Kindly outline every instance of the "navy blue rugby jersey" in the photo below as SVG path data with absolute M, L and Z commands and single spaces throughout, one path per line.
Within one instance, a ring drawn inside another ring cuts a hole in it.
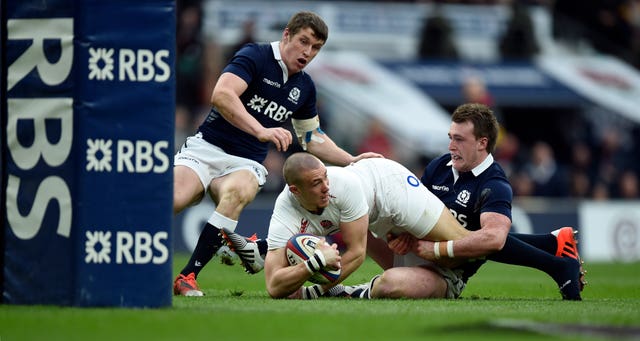
M 462 226 L 469 230 L 480 230 L 480 214 L 484 212 L 496 212 L 511 218 L 512 189 L 501 166 L 494 161 L 490 154 L 485 161 L 470 172 L 459 173 L 459 178 L 454 182 L 454 172 L 451 163 L 451 154 L 446 154 L 429 162 L 420 180 L 427 188 L 443 201 Z M 481 260 L 463 265 L 465 282 L 483 264 L 485 260 Z
M 286 69 L 280 66 L 280 52 L 276 43 L 255 44 L 251 43 L 243 46 L 234 56 L 228 65 L 223 69 L 223 73 L 230 72 L 240 77 L 249 85 L 240 98 L 247 111 L 265 127 L 270 128 L 283 126 L 290 118 L 303 119 L 313 118 L 317 115 L 316 100 L 316 88 L 310 76 L 303 71 L 297 73 L 291 76 L 285 81 Z M 226 153 L 250 159 L 262 163 L 268 153 L 268 143 L 263 142 L 230 124 L 216 109 L 212 108 L 209 114 L 199 128 L 205 140 L 223 149 Z

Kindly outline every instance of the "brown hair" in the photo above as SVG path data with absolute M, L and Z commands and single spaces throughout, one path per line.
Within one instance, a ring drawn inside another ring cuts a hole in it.
M 459 106 L 454 111 L 451 120 L 456 123 L 462 123 L 468 121 L 472 123 L 474 127 L 474 136 L 478 139 L 484 137 L 488 137 L 487 150 L 491 154 L 495 148 L 499 129 L 499 125 L 495 116 L 491 109 L 485 105 L 477 103 L 468 103 Z
M 295 14 L 291 17 L 286 27 L 289 31 L 291 36 L 293 36 L 301 30 L 305 28 L 311 28 L 314 32 L 316 38 L 324 42 L 326 42 L 328 38 L 328 28 L 326 24 L 321 17 L 316 14 L 312 12 L 307 11 L 303 11 Z

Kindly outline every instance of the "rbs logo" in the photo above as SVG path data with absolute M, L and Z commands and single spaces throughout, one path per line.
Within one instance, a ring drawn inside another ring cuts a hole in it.
M 122 172 L 133 173 L 165 173 L 169 168 L 169 158 L 167 152 L 169 146 L 169 142 L 165 140 L 157 142 L 153 144 L 149 141 L 143 140 L 132 141 L 126 140 L 117 140 L 115 148 L 116 154 L 116 165 L 115 170 L 120 173 Z M 112 172 L 112 140 L 96 139 L 87 139 L 87 161 L 86 170 L 100 172 Z
M 111 263 L 113 259 L 115 264 L 163 264 L 167 262 L 169 258 L 169 250 L 167 245 L 168 237 L 168 233 L 163 231 L 152 234 L 148 232 L 142 231 L 131 232 L 127 231 L 119 231 L 115 232 L 115 244 L 112 248 L 112 233 L 109 231 L 87 231 L 85 234 L 86 238 L 85 245 L 85 263 Z
M 167 61 L 169 54 L 169 50 L 160 50 L 156 52 L 146 49 L 130 50 L 132 49 L 119 49 L 114 57 L 116 50 L 104 48 L 92 48 L 89 48 L 90 57 L 89 62 L 89 80 L 114 80 L 114 58 L 117 58 L 117 76 L 119 81 L 127 81 L 147 82 L 151 81 L 160 82 L 164 82 L 168 80 L 170 76 L 170 67 Z

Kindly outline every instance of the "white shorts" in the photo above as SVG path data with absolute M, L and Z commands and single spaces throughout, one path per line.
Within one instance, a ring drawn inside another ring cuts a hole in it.
M 424 186 L 416 176 L 405 167 L 394 161 L 387 159 L 379 159 L 366 159 L 356 162 L 350 169 L 361 174 L 362 183 L 365 189 L 374 190 L 374 217 L 369 222 L 369 230 L 379 237 L 386 239 L 386 233 L 399 234 L 403 232 L 407 232 L 420 239 L 424 238 L 433 228 L 439 219 L 442 212 L 445 208 L 444 203 Z
M 255 161 L 245 158 L 235 156 L 228 154 L 218 147 L 209 143 L 202 138 L 200 132 L 194 136 L 188 137 L 186 141 L 174 157 L 174 166 L 182 165 L 188 167 L 196 172 L 206 192 L 210 183 L 215 179 L 240 170 L 249 170 L 254 174 L 261 188 L 266 182 L 267 170 L 263 165 Z

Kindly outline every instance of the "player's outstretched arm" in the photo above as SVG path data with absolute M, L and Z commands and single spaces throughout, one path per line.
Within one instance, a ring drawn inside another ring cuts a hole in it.
M 314 130 L 312 133 L 312 137 L 307 144 L 307 151 L 313 154 L 319 158 L 324 162 L 339 166 L 345 166 L 364 158 L 383 158 L 381 154 L 370 152 L 364 153 L 357 156 L 352 155 L 336 145 L 334 141 L 326 134 L 321 130 Z
M 459 259 L 480 258 L 496 252 L 502 249 L 506 240 L 511 225 L 511 221 L 507 216 L 493 212 L 486 212 L 481 214 L 480 218 L 481 228 L 476 231 L 471 231 L 464 237 L 454 241 L 442 241 L 437 244 L 432 241 L 422 240 L 418 242 L 415 252 L 423 258 L 431 260 L 453 258 Z

